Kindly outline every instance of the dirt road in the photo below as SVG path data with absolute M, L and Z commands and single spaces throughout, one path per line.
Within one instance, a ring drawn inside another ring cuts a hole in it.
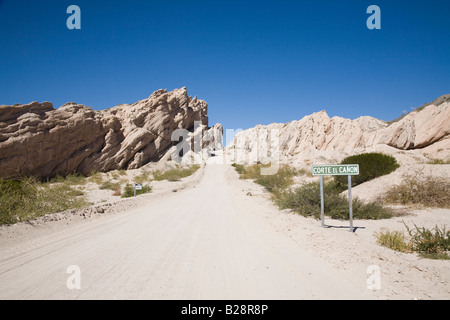
M 367 298 L 363 283 L 355 286 L 348 276 L 316 257 L 290 238 L 276 231 L 260 213 L 270 209 L 255 197 L 250 197 L 235 188 L 231 167 L 223 165 L 207 165 L 200 183 L 185 190 L 155 198 L 140 208 L 65 229 L 28 242 L 21 247 L 0 246 L 0 299 L 290 299 Z M 81 289 L 69 289 L 66 283 L 72 281 L 77 274 L 67 273 L 68 266 L 79 266 Z

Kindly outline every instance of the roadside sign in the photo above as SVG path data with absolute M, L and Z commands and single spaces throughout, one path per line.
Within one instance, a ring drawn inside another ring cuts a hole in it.
M 135 184 L 135 189 L 138 190 L 142 190 L 143 188 L 142 184 Z
M 349 175 L 359 175 L 359 165 L 357 164 L 351 164 L 347 165 L 314 165 L 312 168 L 312 172 L 313 176 L 325 176 L 344 175 L 342 176 Z
M 143 188 L 142 184 L 134 184 L 134 197 L 136 197 L 136 191 L 140 190 L 144 189 Z
M 351 176 L 355 175 L 359 175 L 359 164 L 349 164 L 347 165 L 312 165 L 312 172 L 313 176 L 320 176 L 320 183 L 321 205 L 321 219 L 322 227 L 325 227 L 324 218 L 324 176 L 333 176 L 337 175 L 341 176 L 348 175 L 348 187 L 349 209 L 350 227 L 350 231 L 353 232 L 353 220 L 352 197 L 351 187 L 352 183 L 351 180 Z

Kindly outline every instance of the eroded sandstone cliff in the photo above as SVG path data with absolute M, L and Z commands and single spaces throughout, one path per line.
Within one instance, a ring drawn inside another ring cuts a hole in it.
M 336 163 L 346 156 L 366 152 L 382 152 L 395 155 L 402 162 L 425 162 L 433 159 L 450 160 L 450 96 L 446 95 L 422 107 L 391 123 L 386 122 L 370 117 L 363 117 L 353 120 L 336 117 L 330 118 L 325 111 L 317 112 L 298 121 L 294 121 L 284 124 L 275 123 L 267 126 L 260 125 L 237 134 L 232 142 L 227 148 L 228 158 L 234 158 L 228 161 L 244 162 L 249 163 L 261 161 L 266 162 L 265 158 L 274 157 L 283 163 L 289 163 L 297 165 L 312 163 Z
M 149 98 L 130 105 L 120 105 L 107 110 L 95 111 L 83 105 L 68 103 L 56 110 L 50 102 L 41 103 L 35 102 L 26 105 L 0 106 L 0 178 L 9 178 L 27 175 L 46 177 L 76 172 L 87 174 L 92 171 L 106 172 L 117 169 L 135 169 L 151 161 L 158 161 L 174 143 L 171 139 L 172 132 L 177 129 L 193 129 L 196 121 L 200 122 L 203 127 L 208 127 L 207 106 L 205 101 L 189 97 L 185 87 L 171 92 L 164 90 L 155 91 Z

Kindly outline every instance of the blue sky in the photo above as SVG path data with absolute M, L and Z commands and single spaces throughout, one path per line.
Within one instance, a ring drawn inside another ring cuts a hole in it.
M 404 111 L 431 101 L 439 96 L 450 92 L 450 0 L 419 1 L 383 0 L 304 1 L 262 0 L 256 1 L 212 0 L 116 1 L 56 0 L 52 1 L 0 0 L 0 104 L 8 104 L 49 101 L 56 107 L 72 101 L 90 106 L 98 110 L 124 103 L 132 103 L 147 97 L 154 91 L 161 88 L 170 90 L 186 86 L 190 95 L 206 100 L 209 105 L 210 125 L 219 122 L 229 129 L 248 128 L 256 125 L 297 120 L 316 111 L 326 110 L 330 116 L 354 118 L 367 114 L 387 121 L 396 118 Z M 373 3 L 381 8 L 382 30 L 368 30 L 366 8 Z M 73 3 L 81 8 L 82 30 L 68 30 L 66 9 Z

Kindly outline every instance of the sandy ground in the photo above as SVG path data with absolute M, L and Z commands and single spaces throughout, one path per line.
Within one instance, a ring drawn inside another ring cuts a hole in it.
M 398 253 L 377 245 L 374 233 L 384 228 L 403 230 L 403 221 L 429 227 L 449 223 L 450 210 L 410 210 L 407 216 L 381 221 L 355 221 L 356 233 L 349 232 L 346 221 L 326 220 L 327 228 L 321 228 L 319 221 L 280 211 L 272 203 L 263 188 L 249 181 L 240 180 L 232 167 L 227 165 L 207 165 L 193 176 L 176 183 L 164 182 L 153 186 L 153 193 L 133 199 L 112 201 L 107 199 L 87 209 L 49 216 L 32 222 L 0 228 L 0 299 L 450 299 L 450 262 L 423 259 L 414 254 Z M 66 270 L 73 265 L 79 266 L 81 273 L 81 289 L 69 289 L 66 282 L 72 277 Z M 373 280 L 374 267 L 380 271 L 379 290 L 368 289 L 367 283 Z

